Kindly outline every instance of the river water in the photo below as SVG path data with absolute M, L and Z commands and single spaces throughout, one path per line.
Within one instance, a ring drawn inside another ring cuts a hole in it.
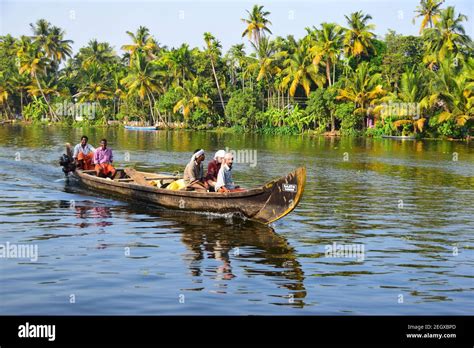
M 290 314 L 401 314 L 412 315 L 471 314 L 474 307 L 474 144 L 433 140 L 411 141 L 353 138 L 334 139 L 320 137 L 239 135 L 198 132 L 141 132 L 118 129 L 82 129 L 53 126 L 8 126 L 0 127 L 0 252 L 0 314 L 151 314 L 283 315 Z M 117 166 L 134 166 L 145 171 L 168 172 L 182 171 L 194 149 L 205 148 L 208 159 L 220 148 L 248 152 L 247 163 L 235 163 L 234 180 L 245 187 L 257 186 L 305 164 L 307 170 L 307 183 L 302 201 L 292 213 L 268 227 L 235 217 L 177 212 L 88 191 L 73 180 L 66 180 L 57 163 L 66 142 L 78 143 L 81 134 L 86 134 L 94 146 L 105 136 L 114 152 Z M 7 255 L 6 249 L 22 245 L 37 249 L 37 258 Z M 347 251 L 341 254 L 327 252 L 341 246 Z

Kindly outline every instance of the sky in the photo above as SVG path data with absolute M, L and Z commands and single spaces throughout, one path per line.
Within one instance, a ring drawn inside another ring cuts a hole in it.
M 414 10 L 420 1 L 414 0 L 289 0 L 250 1 L 244 0 L 147 0 L 143 1 L 117 0 L 85 0 L 81 1 L 63 0 L 0 0 L 0 35 L 10 34 L 14 36 L 31 35 L 29 24 L 43 18 L 66 30 L 66 38 L 75 41 L 72 46 L 75 53 L 92 39 L 109 42 L 118 54 L 124 53 L 119 47 L 130 41 L 125 31 L 135 32 L 140 25 L 147 27 L 160 44 L 170 47 L 177 47 L 186 42 L 192 47 L 204 47 L 203 32 L 210 32 L 220 41 L 225 53 L 233 44 L 244 43 L 249 47 L 247 39 L 241 36 L 246 24 L 239 20 L 247 15 L 246 10 L 250 10 L 254 4 L 263 5 L 265 9 L 271 12 L 269 18 L 272 23 L 270 27 L 274 36 L 285 36 L 291 34 L 298 38 L 304 36 L 306 27 L 318 26 L 323 22 L 335 22 L 342 25 L 346 24 L 344 15 L 360 10 L 372 16 L 376 34 L 382 38 L 390 28 L 404 35 L 418 35 L 420 20 L 413 24 Z M 463 24 L 467 32 L 472 38 L 474 31 L 474 0 L 446 0 L 443 7 L 454 5 L 457 11 L 467 15 L 469 20 Z

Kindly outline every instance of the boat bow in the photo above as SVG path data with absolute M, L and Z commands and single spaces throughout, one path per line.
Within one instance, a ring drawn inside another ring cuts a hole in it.
M 286 176 L 270 182 L 265 185 L 265 188 L 272 190 L 271 194 L 260 211 L 256 215 L 251 218 L 254 219 L 267 224 L 277 220 L 283 217 L 292 211 L 298 204 L 303 194 L 306 180 L 306 167 L 300 167 Z

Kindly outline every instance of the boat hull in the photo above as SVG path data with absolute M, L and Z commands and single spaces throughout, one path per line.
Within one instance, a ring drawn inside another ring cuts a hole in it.
M 414 136 L 396 136 L 382 135 L 382 138 L 392 139 L 399 140 L 416 140 L 416 137 Z
M 261 187 L 241 192 L 218 193 L 185 191 L 174 191 L 151 186 L 139 185 L 133 182 L 124 182 L 100 178 L 86 171 L 76 170 L 74 174 L 84 186 L 97 191 L 106 192 L 119 195 L 127 199 L 140 201 L 158 205 L 168 208 L 192 211 L 218 213 L 233 213 L 241 215 L 247 218 L 267 224 L 277 220 L 291 212 L 298 204 L 303 194 L 306 177 L 306 171 L 303 167 L 297 169 L 286 176 L 274 180 Z
M 147 127 L 133 126 L 125 126 L 125 129 L 129 130 L 146 131 L 154 131 L 158 130 L 158 127 L 152 126 Z

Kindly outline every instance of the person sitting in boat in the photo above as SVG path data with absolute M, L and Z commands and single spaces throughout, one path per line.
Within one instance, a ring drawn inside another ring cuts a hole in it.
M 215 191 L 215 185 L 217 181 L 217 176 L 221 166 L 223 159 L 225 155 L 225 150 L 220 150 L 215 153 L 214 159 L 209 162 L 208 167 L 206 178 L 206 181 L 208 184 L 210 191 Z
M 190 161 L 187 165 L 184 171 L 183 178 L 186 184 L 186 189 L 192 191 L 192 190 L 199 191 L 208 191 L 208 185 L 204 178 L 203 163 L 205 156 L 204 150 L 198 148 L 194 153 Z
M 77 168 L 85 170 L 94 170 L 93 162 L 93 158 L 95 149 L 92 145 L 88 144 L 88 137 L 84 135 L 81 138 L 81 142 L 74 147 L 73 156 L 74 161 L 77 167 Z
M 245 190 L 234 184 L 231 171 L 233 163 L 233 153 L 226 153 L 223 160 L 221 167 L 218 173 L 217 180 L 215 187 L 216 192 L 236 192 L 245 191 Z
M 94 156 L 93 163 L 94 161 L 96 174 L 99 177 L 111 178 L 111 179 L 115 178 L 116 170 L 112 165 L 113 159 L 113 154 L 111 149 L 107 147 L 107 140 L 103 138 L 100 142 L 100 147 L 95 151 Z

